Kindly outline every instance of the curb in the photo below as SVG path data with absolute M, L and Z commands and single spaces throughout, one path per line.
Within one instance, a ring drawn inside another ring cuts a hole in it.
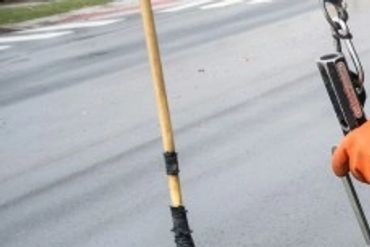
M 67 23 L 72 22 L 79 22 L 88 21 L 92 19 L 97 20 L 101 20 L 114 17 L 117 18 L 133 14 L 139 13 L 140 10 L 138 2 L 134 3 L 132 2 L 126 3 L 119 1 L 115 1 L 110 3 L 98 6 L 84 8 L 60 14 L 36 19 L 24 22 L 17 23 L 8 25 L 0 26 L 0 35 L 23 30 L 36 28 L 44 26 L 48 26 Z M 176 3 L 182 0 L 152 0 L 153 8 L 160 8 L 175 4 Z

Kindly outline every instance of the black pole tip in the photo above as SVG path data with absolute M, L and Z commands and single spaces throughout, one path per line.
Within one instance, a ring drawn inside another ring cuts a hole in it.
M 174 226 L 172 230 L 174 232 L 175 236 L 175 242 L 177 246 L 178 247 L 195 247 L 194 242 L 191 235 L 192 231 L 190 230 L 188 222 L 186 213 L 187 213 L 186 209 L 182 206 L 178 206 L 180 207 L 171 207 L 171 211 L 172 215 L 173 223 Z

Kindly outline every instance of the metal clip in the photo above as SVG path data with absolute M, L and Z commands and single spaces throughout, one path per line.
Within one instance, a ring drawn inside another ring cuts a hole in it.
M 335 33 L 338 37 L 343 38 L 339 32 L 339 28 L 337 24 L 335 23 L 334 18 L 338 18 L 346 22 L 348 21 L 349 17 L 347 10 L 347 4 L 346 0 L 322 0 L 323 8 L 325 17 Z M 334 15 L 330 14 L 329 7 L 330 6 L 332 6 L 335 10 L 336 14 Z
M 339 18 L 333 18 L 333 22 L 338 28 L 337 30 L 340 35 L 345 41 L 346 46 L 356 71 L 356 73 L 358 77 L 358 81 L 361 86 L 364 82 L 365 78 L 364 70 L 361 62 L 355 47 L 352 41 L 352 35 L 348 26 L 346 22 L 343 20 Z

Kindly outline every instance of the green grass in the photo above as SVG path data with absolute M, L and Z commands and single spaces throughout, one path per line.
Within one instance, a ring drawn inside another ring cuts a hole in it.
M 85 7 L 98 5 L 107 3 L 113 0 L 56 0 L 51 2 L 43 4 L 31 6 L 9 7 L 0 7 L 0 25 L 15 23 L 48 16 L 62 13 L 78 9 Z

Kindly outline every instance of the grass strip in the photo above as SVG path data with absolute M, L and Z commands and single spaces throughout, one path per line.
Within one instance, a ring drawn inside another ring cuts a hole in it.
M 16 23 L 34 19 L 53 15 L 63 13 L 74 10 L 86 7 L 98 5 L 105 4 L 113 0 L 56 0 L 48 3 L 37 5 L 28 6 L 10 7 L 0 7 L 0 25 Z

